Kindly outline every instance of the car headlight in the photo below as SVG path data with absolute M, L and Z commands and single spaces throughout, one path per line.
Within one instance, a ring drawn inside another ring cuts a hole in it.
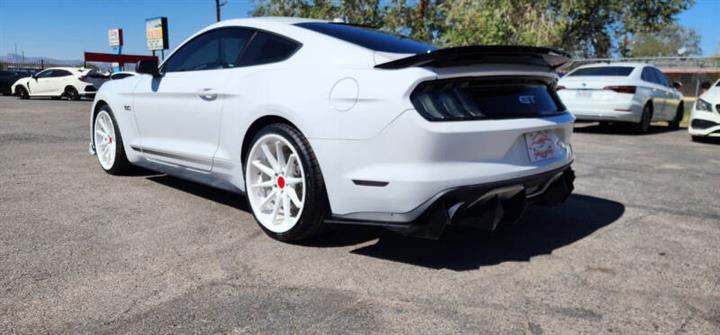
M 708 111 L 708 112 L 712 111 L 712 107 L 710 103 L 701 99 L 697 99 L 696 103 L 695 104 L 695 109 L 699 111 Z

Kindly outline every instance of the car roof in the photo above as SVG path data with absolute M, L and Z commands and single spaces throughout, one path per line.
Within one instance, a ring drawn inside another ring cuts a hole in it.
M 635 62 L 613 62 L 609 63 L 596 63 L 583 65 L 578 67 L 579 68 L 603 67 L 623 66 L 632 67 L 640 67 L 647 66 L 654 67 L 653 65 L 645 63 Z

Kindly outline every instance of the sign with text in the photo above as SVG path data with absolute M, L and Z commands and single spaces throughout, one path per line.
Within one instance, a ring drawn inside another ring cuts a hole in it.
M 108 32 L 109 46 L 112 47 L 116 47 L 123 46 L 123 30 L 121 29 L 109 29 Z
M 167 17 L 157 17 L 155 18 L 151 18 L 146 20 L 146 38 L 147 48 L 150 50 L 161 50 L 168 49 L 169 45 L 168 40 Z

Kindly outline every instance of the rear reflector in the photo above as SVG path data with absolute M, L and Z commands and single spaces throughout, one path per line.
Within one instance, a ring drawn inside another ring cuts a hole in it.
M 604 90 L 610 90 L 614 91 L 618 93 L 635 94 L 636 92 L 636 86 L 607 86 L 602 89 Z

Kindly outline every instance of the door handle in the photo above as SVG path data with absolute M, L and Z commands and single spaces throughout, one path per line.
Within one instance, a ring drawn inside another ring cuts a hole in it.
M 213 90 L 209 88 L 205 88 L 198 91 L 197 94 L 200 98 L 206 101 L 212 101 L 216 99 L 217 97 L 217 93 L 213 91 Z

